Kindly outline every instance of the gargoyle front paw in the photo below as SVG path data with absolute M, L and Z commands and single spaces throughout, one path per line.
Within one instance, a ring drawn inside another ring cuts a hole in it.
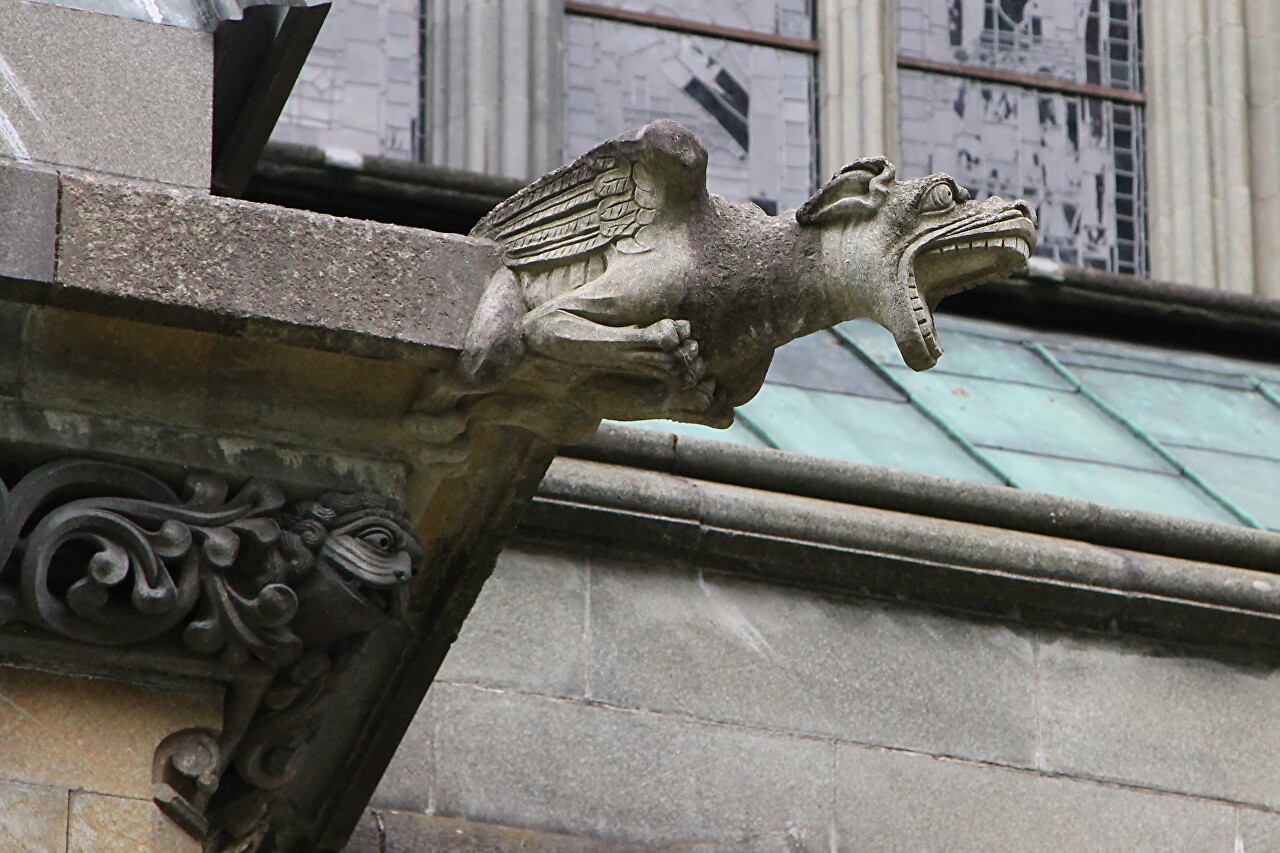
M 663 319 L 650 327 L 656 333 L 658 348 L 669 356 L 668 370 L 676 379 L 680 387 L 684 389 L 694 388 L 705 375 L 705 365 L 699 353 L 700 349 L 698 342 L 691 337 L 691 325 L 687 320 Z

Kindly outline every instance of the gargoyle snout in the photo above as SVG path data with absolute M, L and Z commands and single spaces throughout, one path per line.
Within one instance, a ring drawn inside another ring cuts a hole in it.
M 1038 219 L 1034 210 L 1028 202 L 1022 199 L 1018 199 L 1011 205 L 1030 220 L 1033 226 L 1038 225 Z

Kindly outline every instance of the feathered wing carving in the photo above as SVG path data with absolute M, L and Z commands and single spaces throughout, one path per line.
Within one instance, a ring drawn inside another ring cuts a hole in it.
M 552 172 L 528 186 L 492 210 L 471 232 L 472 236 L 493 240 L 503 246 L 503 262 L 513 269 L 563 265 L 611 246 L 622 253 L 641 253 L 653 248 L 648 227 L 654 223 L 662 205 L 689 194 L 688 178 L 704 178 L 697 191 L 705 193 L 705 174 L 691 174 L 705 169 L 706 153 L 690 134 L 673 123 L 663 122 L 604 143 L 572 163 Z M 677 175 L 687 184 L 677 189 L 668 184 Z M 679 130 L 678 135 L 668 128 L 668 124 Z

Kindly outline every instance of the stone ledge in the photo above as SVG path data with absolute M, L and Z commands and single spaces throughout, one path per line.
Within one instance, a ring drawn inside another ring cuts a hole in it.
M 641 552 L 657 548 L 692 557 L 711 570 L 840 593 L 906 600 L 994 616 L 1100 630 L 1122 629 L 1169 639 L 1254 646 L 1280 646 L 1280 582 L 1273 574 L 1092 544 L 1083 541 L 773 492 L 563 457 L 553 464 L 522 523 L 525 536 L 591 543 L 608 537 L 618 548 Z
M 421 361 L 424 354 L 411 351 L 425 346 L 457 350 L 489 273 L 498 263 L 495 247 L 481 241 L 210 196 L 199 192 L 64 174 L 61 179 L 56 304 L 70 308 L 130 310 L 146 319 L 365 355 L 383 353 Z
M 200 191 L 65 171 L 60 175 L 30 167 L 0 164 L 0 224 L 9 236 L 0 261 L 0 300 L 27 302 L 364 357 L 401 360 L 432 368 L 452 363 L 488 276 L 500 264 L 494 245 L 470 238 L 210 196 Z
M 1280 565 L 1280 534 L 1117 508 L 1069 498 L 804 455 L 605 424 L 590 443 L 563 449 L 565 456 L 675 474 L 681 477 L 1012 530 L 1140 552 L 1270 572 Z

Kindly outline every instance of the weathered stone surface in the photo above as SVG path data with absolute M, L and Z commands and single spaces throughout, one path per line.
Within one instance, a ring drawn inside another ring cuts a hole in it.
M 1280 743 L 1275 722 L 1280 716 L 1280 675 L 1273 669 L 1231 664 L 1139 642 L 1106 644 L 1063 638 L 1046 640 L 1040 650 L 1042 768 L 1049 771 L 1136 784 L 1275 807 L 1280 806 Z
M 1239 830 L 1239 843 L 1235 853 L 1266 853 L 1280 849 L 1280 815 L 1243 808 L 1238 810 Z
M 128 460 L 143 452 L 154 466 L 168 466 L 178 472 L 188 469 L 218 472 L 239 477 L 248 472 L 295 486 L 352 490 L 370 490 L 389 495 L 400 494 L 405 480 L 405 465 L 332 453 L 326 457 L 319 449 L 282 443 L 272 446 L 267 440 L 241 435 L 212 435 L 139 421 L 54 408 L 38 408 L 0 399 L 0 431 L 10 446 L 47 452 L 50 448 L 64 454 L 92 453 Z
M 693 851 L 827 850 L 832 757 L 829 743 L 586 705 L 571 701 L 437 684 L 430 695 L 436 717 L 436 811 L 449 815 L 465 815 L 474 820 L 596 837 L 611 841 L 675 845 Z
M 68 810 L 68 791 L 64 789 L 0 782 L 0 853 L 27 853 L 31 851 L 47 851 L 51 853 L 63 853 L 66 849 Z
M 202 844 L 181 829 L 161 812 L 152 801 L 96 794 L 83 791 L 72 791 L 69 820 L 66 833 L 68 853 L 200 853 Z
M 650 846 L 607 842 L 561 834 L 430 815 L 409 814 L 395 811 L 368 812 L 345 849 L 349 853 L 463 853 L 512 853 L 517 850 L 532 853 L 641 853 L 654 849 Z
M 529 549 L 508 550 L 500 557 L 493 576 L 483 590 L 458 639 L 449 652 L 438 676 L 439 680 L 472 682 L 561 695 L 583 695 L 586 651 L 585 601 L 588 566 L 585 558 Z
M 58 279 L 66 287 L 62 300 L 120 297 L 150 303 L 158 315 L 167 311 L 179 320 L 235 330 L 250 320 L 264 333 L 312 333 L 319 348 L 355 347 L 351 342 L 326 344 L 328 337 L 345 333 L 372 344 L 385 343 L 458 348 L 486 278 L 499 263 L 495 246 L 467 238 L 221 198 L 175 188 L 148 188 L 95 178 L 63 176 Z
M 203 188 L 209 185 L 211 150 L 213 55 L 213 34 L 17 0 L 0 0 L 0 55 L 4 60 L 6 86 L 0 87 L 0 158 L 37 161 Z
M 1033 654 L 1030 639 L 1004 625 L 976 623 L 927 611 L 863 601 L 828 600 L 808 592 L 728 577 L 621 565 L 593 568 L 591 595 L 591 698 L 623 705 L 686 713 L 705 718 L 1029 766 L 1033 764 L 1036 733 Z
M 422 813 L 432 811 L 435 721 L 432 714 L 432 704 L 428 701 L 422 703 L 399 745 L 370 801 L 370 806 L 376 809 L 396 809 Z
M 222 690 L 188 683 L 171 687 L 146 686 L 104 679 L 78 677 L 0 666 L 0 778 L 39 785 L 96 792 L 151 800 L 152 760 L 158 742 L 174 731 L 195 726 L 217 731 L 222 721 Z
M 0 159 L 0 244 L 0 276 L 49 283 L 54 276 L 57 226 L 58 177 L 55 171 L 7 165 Z M 0 16 L 4 7 L 0 4 Z
M 0 302 L 0 395 L 7 396 L 12 395 L 16 396 L 22 384 L 24 370 L 23 357 L 25 328 L 31 312 L 35 310 L 33 306 L 16 303 Z
M 906 851 L 945 851 L 949 853 L 987 853 L 991 851 L 1018 851 L 1022 853 L 1111 853 L 1167 853 L 1171 851 L 1206 853 L 1236 853 L 1235 810 L 1230 805 L 1040 775 L 913 754 L 841 746 L 837 748 L 835 849 L 872 853 Z

